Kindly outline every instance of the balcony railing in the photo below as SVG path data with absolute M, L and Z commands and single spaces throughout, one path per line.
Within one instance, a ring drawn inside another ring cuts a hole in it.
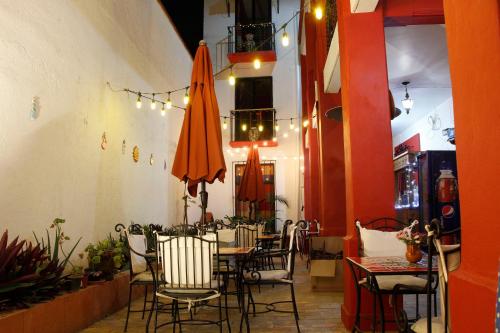
M 335 0 L 326 0 L 325 11 L 326 9 L 326 18 L 327 40 L 327 44 L 329 48 L 335 31 L 335 27 L 337 22 L 337 1 Z
M 276 110 L 272 108 L 263 108 L 261 109 L 239 109 L 230 111 L 231 119 L 230 129 L 231 131 L 231 141 L 235 142 L 240 141 L 265 141 L 263 140 L 271 141 L 276 134 L 275 131 L 276 117 Z
M 275 39 L 274 34 L 276 30 L 274 23 L 268 22 L 270 23 L 261 23 L 242 25 L 228 26 L 228 36 L 227 40 L 228 44 L 228 53 L 267 51 L 275 50 Z

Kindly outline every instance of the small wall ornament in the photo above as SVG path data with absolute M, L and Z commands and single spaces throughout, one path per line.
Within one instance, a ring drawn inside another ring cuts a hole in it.
M 149 164 L 152 165 L 154 164 L 154 158 L 152 153 L 151 153 L 149 161 Z
M 122 144 L 122 154 L 124 155 L 126 151 L 126 141 L 127 140 L 123 139 Z
M 107 145 L 107 143 L 106 132 L 103 132 L 101 140 L 101 149 L 104 150 L 106 149 Z
M 133 161 L 137 163 L 139 160 L 139 150 L 138 146 L 134 146 L 133 149 L 132 153 Z

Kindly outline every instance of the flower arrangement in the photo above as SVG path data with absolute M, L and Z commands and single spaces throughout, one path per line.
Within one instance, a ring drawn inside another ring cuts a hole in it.
M 396 237 L 408 245 L 417 245 L 421 244 L 425 242 L 425 234 L 417 233 L 419 232 L 413 232 L 413 228 L 419 223 L 416 219 L 407 227 L 406 227 L 397 233 Z

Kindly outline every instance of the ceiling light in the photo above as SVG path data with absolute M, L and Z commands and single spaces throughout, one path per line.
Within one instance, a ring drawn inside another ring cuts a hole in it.
M 405 98 L 401 101 L 404 109 L 405 109 L 408 115 L 413 106 L 414 101 L 410 97 L 408 92 L 407 87 L 410 82 L 409 81 L 405 81 L 401 83 L 403 84 L 405 88 Z
M 257 70 L 261 68 L 261 61 L 257 58 L 256 58 L 253 63 L 255 69 L 257 69 Z

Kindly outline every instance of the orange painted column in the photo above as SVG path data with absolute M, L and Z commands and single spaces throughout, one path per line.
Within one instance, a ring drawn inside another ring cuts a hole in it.
M 500 7 L 498 0 L 484 0 L 479 3 L 466 1 L 444 0 L 444 6 L 456 132 L 457 166 L 460 182 L 460 201 L 462 240 L 461 264 L 458 270 L 450 274 L 449 289 L 450 294 L 451 328 L 453 332 L 494 332 L 496 293 L 500 253 L 500 225 L 496 208 L 500 199 L 500 156 L 499 152 L 500 136 L 500 112 L 497 108 L 500 104 Z
M 305 110 L 311 123 L 307 130 L 308 142 L 309 146 L 308 153 L 308 164 L 305 168 L 309 167 L 308 173 L 309 179 L 309 199 L 310 205 L 305 207 L 305 215 L 307 220 L 320 219 L 320 212 L 321 208 L 320 204 L 319 179 L 319 163 L 318 140 L 318 130 L 312 126 L 313 121 L 313 108 L 316 100 L 315 93 L 315 81 L 317 80 L 315 70 L 316 53 L 315 50 L 315 28 L 311 13 L 305 15 L 306 45 L 306 50 L 307 54 L 305 58 L 306 66 L 306 71 L 305 75 L 307 78 L 306 85 L 307 95 L 302 97 L 307 99 L 307 110 Z
M 344 245 L 344 256 L 357 256 L 357 239 L 354 222 L 356 218 L 367 221 L 378 217 L 394 217 L 394 182 L 392 152 L 392 138 L 390 122 L 383 14 L 380 5 L 374 13 L 350 14 L 350 0 L 338 0 L 338 6 L 341 73 L 344 137 L 346 196 L 346 235 Z M 344 302 L 342 306 L 342 321 L 346 327 L 351 328 L 354 322 L 355 308 L 355 290 L 349 269 L 345 263 L 344 294 Z M 362 309 L 362 321 L 371 309 L 371 297 L 362 302 L 367 308 Z M 393 309 L 386 309 L 389 314 Z
M 324 77 L 323 72 L 328 52 L 327 21 L 327 17 L 321 20 L 315 20 L 311 23 L 316 25 L 315 29 L 316 65 L 316 74 L 318 85 L 318 133 L 319 167 L 319 179 L 320 205 L 321 209 L 320 213 L 321 231 L 321 236 L 345 236 L 345 181 L 344 158 L 343 135 L 343 127 L 342 122 L 326 118 L 325 112 L 333 107 L 341 105 L 341 97 L 340 93 L 324 93 Z M 317 0 L 315 4 L 325 8 L 325 0 Z

